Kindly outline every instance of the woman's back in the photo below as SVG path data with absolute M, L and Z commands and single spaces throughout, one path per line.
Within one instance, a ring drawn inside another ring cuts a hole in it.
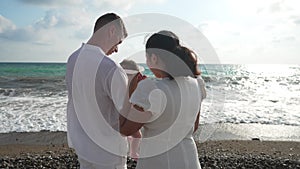
M 180 93 L 179 88 L 175 81 L 174 80 L 170 80 L 167 78 L 165 78 L 161 80 L 155 80 L 153 79 L 151 83 L 154 83 L 155 87 L 160 90 L 165 94 L 166 98 L 166 103 L 164 111 L 161 114 L 157 119 L 149 123 L 145 123 L 143 137 L 152 137 L 161 133 L 169 128 L 174 122 L 178 114 L 179 110 L 180 104 L 174 104 L 176 103 L 180 103 Z
M 147 168 L 147 166 L 152 166 L 149 168 L 155 168 L 153 162 L 156 162 L 160 168 L 179 168 L 191 166 L 187 168 L 196 168 L 200 167 L 198 160 L 192 158 L 197 158 L 196 147 L 192 137 L 194 122 L 200 108 L 201 94 L 199 79 L 188 77 L 179 77 L 172 80 L 165 78 L 160 80 L 148 79 L 144 81 L 138 86 L 137 91 L 133 93 L 131 100 L 137 105 L 146 103 L 139 103 L 137 98 L 141 98 L 141 91 L 145 97 L 148 93 L 149 102 L 148 103 L 151 111 L 151 106 L 155 108 L 160 107 L 164 109 L 159 113 L 155 111 L 154 116 L 158 116 L 152 121 L 144 124 L 143 137 L 140 151 L 141 157 L 148 157 L 146 158 L 141 158 L 138 164 L 138 168 Z M 153 96 L 153 91 L 161 94 L 156 94 L 155 101 L 151 101 Z
M 137 169 L 151 169 L 155 168 L 166 169 L 201 169 L 197 154 L 197 149 L 191 133 L 195 130 L 194 126 L 198 126 L 200 112 L 201 102 L 205 94 L 204 83 L 200 76 L 201 73 L 198 66 L 197 57 L 193 51 L 186 47 L 181 45 L 177 35 L 169 31 L 161 31 L 152 35 L 146 42 L 146 64 L 157 79 L 153 80 L 147 79 L 137 84 L 137 80 L 130 85 L 130 91 L 134 91 L 131 96 L 130 101 L 134 108 L 125 118 L 130 119 L 124 123 L 121 128 L 121 132 L 128 136 L 143 126 L 144 132 L 140 146 L 140 158 L 137 165 Z

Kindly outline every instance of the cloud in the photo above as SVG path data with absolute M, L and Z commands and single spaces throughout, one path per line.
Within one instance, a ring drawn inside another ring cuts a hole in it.
M 92 31 L 92 27 L 88 28 L 84 28 L 78 29 L 79 30 L 75 31 L 74 36 L 75 38 L 80 39 L 86 39 L 91 36 Z
M 283 1 L 277 1 L 279 0 L 276 1 L 268 2 L 262 9 L 266 11 L 266 12 L 273 13 L 283 12 L 288 10 L 288 8 L 285 2 Z
M 48 28 L 57 26 L 60 21 L 61 23 L 61 18 L 59 18 L 59 16 L 56 12 L 52 11 L 47 11 L 45 16 L 36 22 L 35 25 L 36 27 L 43 28 L 47 29 Z
M 49 45 L 52 37 L 53 35 L 53 33 L 42 29 L 38 29 L 38 28 L 31 25 L 21 28 L 16 27 L 14 23 L 8 19 L 0 15 L 0 24 L 1 22 L 0 31 L 0 39 L 4 39 L 8 41 L 13 42 L 14 41 L 18 43 L 23 42 L 32 42 L 33 44 L 37 44 L 42 45 L 40 44 L 45 44 Z
M 280 12 L 282 9 L 282 2 L 276 2 L 270 5 L 270 12 L 274 13 L 275 12 Z
M 17 41 L 21 40 L 21 41 L 29 39 L 32 39 L 34 36 L 34 32 L 35 32 L 32 27 L 23 28 L 21 29 L 17 28 L 13 22 L 6 18 L 1 15 L 0 16 L 0 38 L 11 40 L 15 40 Z
M 63 11 L 51 9 L 51 10 L 46 11 L 45 16 L 38 20 L 34 23 L 30 25 L 23 27 L 17 27 L 13 22 L 1 15 L 0 16 L 0 38 L 5 39 L 12 41 L 25 41 L 32 42 L 35 44 L 43 44 L 47 45 L 51 44 L 52 39 L 54 39 L 58 30 L 66 28 L 67 30 L 69 26 L 69 28 L 75 30 L 77 38 L 81 38 L 86 37 L 84 31 L 87 30 L 86 27 L 91 27 L 91 20 L 88 14 L 84 10 L 80 9 L 74 9 L 66 11 Z M 74 14 L 80 13 L 80 16 Z
M 291 14 L 299 13 L 299 8 L 300 4 L 299 1 L 295 0 L 266 0 L 263 2 L 264 1 L 260 1 L 260 3 L 257 3 L 257 7 L 256 12 L 257 14 L 268 16 L 272 18 L 277 17 L 283 18 L 288 16 Z
M 244 29 L 239 26 L 239 25 L 227 22 L 208 21 L 199 24 L 198 27 L 203 33 L 209 36 L 216 37 L 227 37 L 232 35 L 233 36 L 240 36 L 241 32 Z
M 25 4 L 32 5 L 46 7 L 58 8 L 59 7 L 75 7 L 73 6 L 81 7 L 96 8 L 100 9 L 104 9 L 108 10 L 110 9 L 114 10 L 117 8 L 120 10 L 128 10 L 133 6 L 137 4 L 158 3 L 162 3 L 166 1 L 167 0 L 20 0 L 18 1 Z
M 65 38 L 74 38 L 83 40 L 90 36 L 91 31 L 92 33 L 92 28 L 93 24 L 92 17 L 83 9 L 75 8 L 71 8 L 73 9 L 65 10 L 61 10 L 53 9 L 46 11 L 46 12 L 45 16 L 35 22 L 32 26 L 35 30 L 46 32 L 44 31 L 51 32 L 51 30 L 54 35 L 57 30 L 65 30 L 65 32 L 76 32 Z M 68 31 L 68 30 L 72 30 L 73 31 Z M 47 38 L 50 39 L 52 38 Z
M 78 26 L 86 24 L 89 21 L 87 13 L 84 10 L 80 9 L 72 9 L 68 10 L 47 10 L 45 16 L 35 22 L 33 26 L 38 29 L 48 29 L 58 27 L 62 27 L 78 25 Z M 80 13 L 80 15 L 77 14 Z
M 53 43 L 49 43 L 41 41 L 36 41 L 31 44 L 33 44 L 41 46 L 51 46 L 52 44 Z
M 300 59 L 295 59 L 297 54 L 299 56 L 299 39 L 297 38 L 300 35 L 299 28 L 293 23 L 299 19 L 299 15 L 296 14 L 290 17 L 290 13 L 286 13 L 275 17 L 271 15 L 253 16 L 252 18 L 251 24 L 243 22 L 215 21 L 208 21 L 201 23 L 198 27 L 209 40 L 216 49 L 222 63 L 290 63 Z M 283 54 L 290 55 L 288 58 Z M 277 59 L 270 60 L 272 57 Z M 277 16 L 277 13 L 273 14 Z
M 296 37 L 292 36 L 287 36 L 283 37 L 277 37 L 273 38 L 272 42 L 275 43 L 279 43 L 292 42 L 296 41 Z
M 5 32 L 16 29 L 16 27 L 10 20 L 6 18 L 1 15 L 0 16 L 0 35 Z
M 300 19 L 296 19 L 295 21 L 294 19 L 294 23 L 298 25 L 300 25 Z
M 166 1 L 164 0 L 144 0 L 140 1 L 136 0 L 71 0 L 63 0 L 65 1 L 57 0 L 17 0 L 21 3 L 29 5 L 33 5 L 47 9 L 44 16 L 34 22 L 30 25 L 23 27 L 17 27 L 13 22 L 6 18 L 0 15 L 0 38 L 18 42 L 22 41 L 32 43 L 36 45 L 49 45 L 53 44 L 55 40 L 59 39 L 59 32 L 66 38 L 86 40 L 91 34 L 93 25 L 95 21 L 95 19 L 99 16 L 95 16 L 95 11 L 109 11 L 109 9 L 120 9 L 120 11 L 129 9 L 134 5 L 140 3 L 161 3 Z M 60 30 L 64 30 L 66 34 L 64 34 Z M 72 30 L 71 33 L 68 29 Z
M 198 29 L 202 32 L 206 30 L 208 29 L 206 28 L 210 25 L 208 23 L 204 22 L 205 23 L 201 23 L 198 25 Z
M 4 39 L 13 40 L 24 40 L 32 37 L 33 33 L 33 32 L 30 28 L 24 29 L 17 29 L 17 28 L 13 22 L 6 18 L 1 15 L 0 16 L 0 38 Z
M 75 6 L 79 5 L 83 3 L 83 0 L 19 0 L 20 2 L 25 4 L 32 5 L 47 7 L 53 7 L 70 6 Z
M 296 39 L 296 37 L 292 36 L 286 36 L 288 37 L 284 37 L 283 40 L 288 41 L 295 41 Z
M 14 41 L 25 41 L 35 39 L 36 37 L 35 31 L 30 27 L 26 27 L 28 28 L 23 28 L 6 30 L 6 31 L 1 33 L 0 36 L 2 38 Z
M 117 9 L 118 11 L 123 10 L 127 11 L 131 9 L 134 6 L 140 4 L 160 4 L 165 2 L 168 0 L 84 0 L 84 3 L 91 7 L 98 9 L 105 9 L 106 11 L 113 10 L 113 11 Z

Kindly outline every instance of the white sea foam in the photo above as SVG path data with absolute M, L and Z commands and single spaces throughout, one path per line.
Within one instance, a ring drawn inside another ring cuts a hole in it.
M 64 96 L 44 97 L 1 97 L 0 102 L 0 118 L 1 124 L 0 131 L 1 133 L 13 131 L 38 131 L 42 130 L 61 131 L 66 131 L 66 106 L 67 98 L 65 94 Z

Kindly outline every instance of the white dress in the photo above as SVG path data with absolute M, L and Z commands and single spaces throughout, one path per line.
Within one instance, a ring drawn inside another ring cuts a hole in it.
M 148 78 L 140 82 L 131 97 L 130 102 L 144 108 L 144 110 L 151 113 L 152 117 L 143 125 L 143 136 L 140 148 L 140 157 L 137 164 L 137 169 L 201 169 L 198 157 L 196 146 L 192 136 L 194 124 L 197 115 L 200 110 L 202 99 L 206 96 L 204 87 L 204 83 L 201 77 L 197 78 L 197 79 L 189 77 L 179 77 L 172 80 L 165 78 L 160 80 Z

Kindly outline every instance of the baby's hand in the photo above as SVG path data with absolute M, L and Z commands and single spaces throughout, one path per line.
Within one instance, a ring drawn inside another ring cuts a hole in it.
M 131 96 L 131 95 L 136 88 L 138 83 L 142 80 L 146 78 L 146 76 L 145 76 L 140 73 L 139 73 L 136 75 L 135 76 L 131 81 L 129 87 L 129 96 Z
M 147 76 L 143 75 L 140 73 L 138 73 L 137 76 L 137 80 L 139 83 L 142 79 L 143 80 L 147 78 Z

